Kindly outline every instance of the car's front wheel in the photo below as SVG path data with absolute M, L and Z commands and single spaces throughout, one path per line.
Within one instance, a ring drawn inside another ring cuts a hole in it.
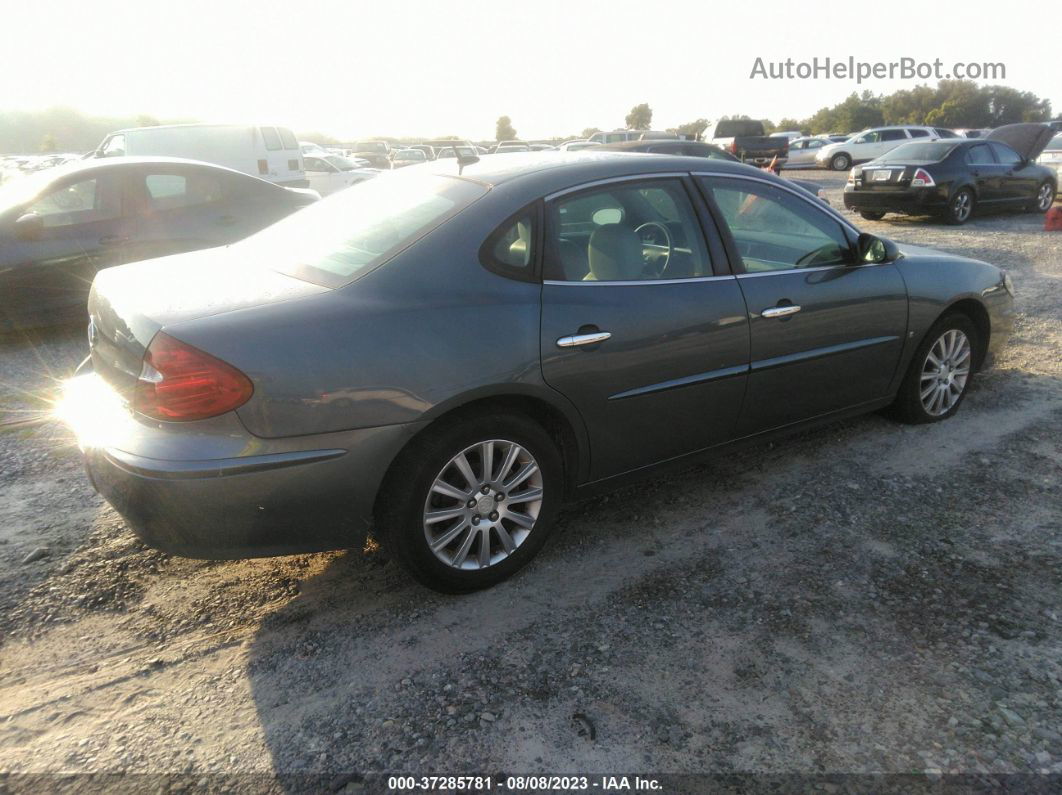
M 1039 186 L 1036 197 L 1030 208 L 1034 212 L 1039 212 L 1044 213 L 1051 207 L 1054 202 L 1056 193 L 1054 185 L 1050 181 L 1046 181 Z
M 955 312 L 944 316 L 932 327 L 915 353 L 893 405 L 894 412 L 901 420 L 912 423 L 926 423 L 940 421 L 953 415 L 958 409 L 968 390 L 974 371 L 974 364 L 980 342 L 976 328 L 967 315 Z
M 840 152 L 839 154 L 833 155 L 830 160 L 830 166 L 832 170 L 842 171 L 847 170 L 851 167 L 852 161 L 849 155 Z
M 881 220 L 885 215 L 885 211 L 869 211 L 865 210 L 860 212 L 860 216 L 866 220 L 875 221 Z
M 531 560 L 547 540 L 564 493 L 563 462 L 556 443 L 541 426 L 520 414 L 492 414 L 448 423 L 417 440 L 401 455 L 381 493 L 377 513 L 379 540 L 419 582 L 440 592 L 461 593 L 489 587 L 512 575 Z

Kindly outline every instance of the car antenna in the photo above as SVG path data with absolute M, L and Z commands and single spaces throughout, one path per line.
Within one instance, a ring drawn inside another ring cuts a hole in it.
M 457 158 L 459 169 L 459 175 L 461 175 L 465 166 L 479 162 L 479 157 L 475 155 L 470 155 L 462 156 L 456 146 L 452 146 L 453 150 Z

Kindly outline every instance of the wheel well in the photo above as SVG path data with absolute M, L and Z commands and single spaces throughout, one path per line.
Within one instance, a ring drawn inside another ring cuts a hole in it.
M 509 412 L 522 414 L 540 425 L 556 442 L 562 457 L 566 487 L 569 491 L 576 485 L 580 456 L 576 433 L 563 413 L 545 401 L 534 397 L 519 395 L 506 395 L 477 399 L 454 408 L 440 415 L 409 439 L 391 462 L 378 490 L 377 499 L 385 492 L 392 475 L 410 448 L 427 435 L 438 431 L 443 425 L 458 422 L 471 415 L 481 415 L 488 412 Z M 378 515 L 378 504 L 374 508 L 374 515 Z
M 966 315 L 973 323 L 978 332 L 979 344 L 975 366 L 978 370 L 982 364 L 987 350 L 988 350 L 991 332 L 991 325 L 988 313 L 984 306 L 976 300 L 967 298 L 960 300 L 949 306 L 947 311 L 960 313 Z

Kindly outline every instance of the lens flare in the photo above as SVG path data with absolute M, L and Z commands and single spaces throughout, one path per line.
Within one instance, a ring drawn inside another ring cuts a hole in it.
M 88 374 L 70 379 L 63 383 L 59 397 L 53 410 L 53 415 L 67 425 L 76 435 L 79 446 L 83 449 L 112 446 L 124 434 L 131 421 L 130 412 L 119 395 L 96 374 Z

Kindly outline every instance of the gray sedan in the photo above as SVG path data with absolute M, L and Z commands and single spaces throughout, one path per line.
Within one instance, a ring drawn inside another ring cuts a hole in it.
M 439 590 L 458 592 L 490 586 L 523 567 L 545 543 L 562 502 L 743 442 L 887 407 L 902 421 L 942 421 L 957 411 L 974 375 L 1006 340 L 1011 327 L 1012 287 L 1006 273 L 990 264 L 895 244 L 861 232 L 811 195 L 751 166 L 700 158 L 588 152 L 453 159 L 383 176 L 320 203 L 234 246 L 113 268 L 97 275 L 90 299 L 91 358 L 69 386 L 62 410 L 78 432 L 94 484 L 147 543 L 186 556 L 230 558 L 360 546 L 370 530 L 419 581 Z

